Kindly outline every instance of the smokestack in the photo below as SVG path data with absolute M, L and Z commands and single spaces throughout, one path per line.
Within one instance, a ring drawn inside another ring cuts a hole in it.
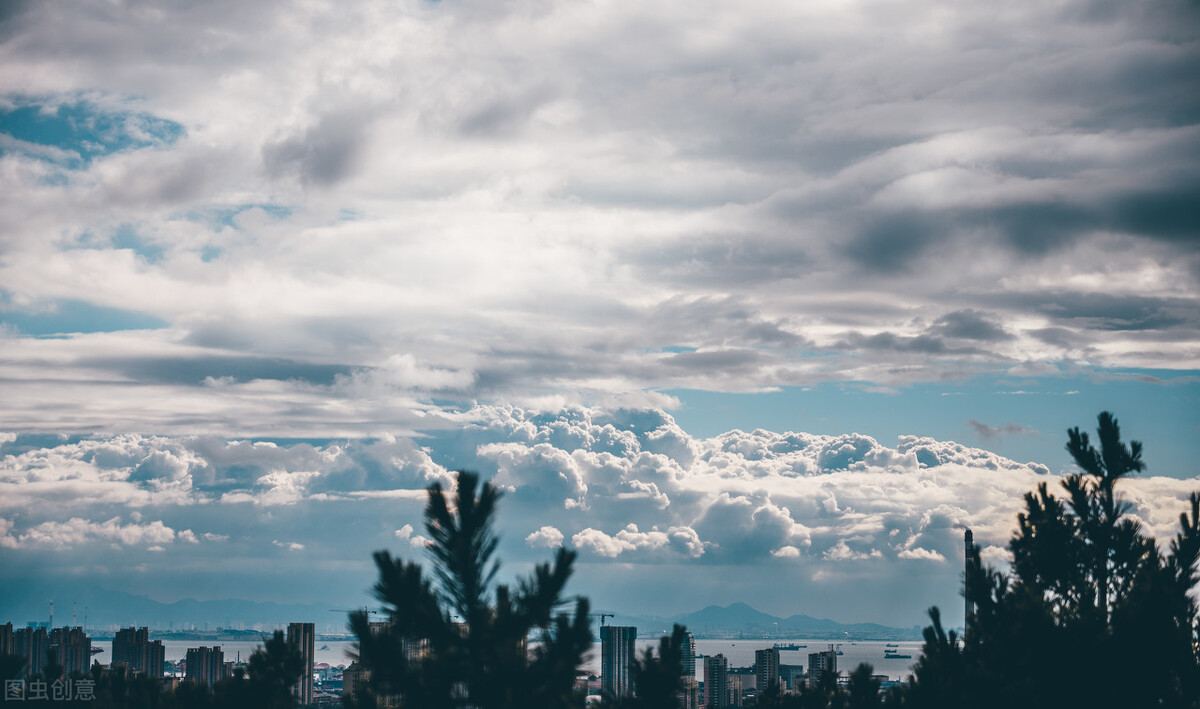
M 973 554 L 973 534 L 971 529 L 967 528 L 964 532 L 964 596 L 965 600 L 964 617 L 964 634 L 968 623 L 969 619 L 974 612 L 974 605 L 967 591 L 967 581 L 971 562 Z
M 49 607 L 49 628 L 52 630 L 54 627 L 54 623 L 53 619 L 54 613 L 54 603 L 51 599 Z

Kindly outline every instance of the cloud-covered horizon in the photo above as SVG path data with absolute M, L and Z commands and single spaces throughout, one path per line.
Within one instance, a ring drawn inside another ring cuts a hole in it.
M 980 448 L 909 435 L 888 446 L 867 436 L 736 430 L 711 438 L 693 438 L 661 409 L 566 409 L 548 413 L 482 405 L 462 414 L 460 429 L 427 438 L 280 444 L 262 441 L 129 434 L 54 441 L 7 435 L 0 460 L 0 552 L 11 570 L 55 578 L 85 572 L 103 583 L 153 582 L 162 594 L 180 593 L 199 568 L 231 596 L 262 591 L 238 574 L 256 567 L 299 580 L 288 591 L 298 598 L 356 597 L 368 588 L 370 552 L 386 547 L 407 558 L 422 558 L 424 490 L 433 482 L 452 485 L 454 467 L 474 468 L 504 492 L 498 519 L 502 557 L 522 568 L 561 544 L 579 550 L 583 574 L 576 593 L 595 585 L 603 597 L 618 583 L 629 605 L 665 613 L 670 600 L 634 600 L 663 591 L 658 573 L 668 566 L 697 603 L 744 601 L 779 605 L 775 583 L 742 590 L 743 598 L 728 598 L 728 576 L 766 574 L 797 587 L 821 586 L 828 595 L 865 583 L 877 587 L 879 617 L 907 624 L 931 602 L 920 595 L 935 580 L 953 595 L 960 571 L 962 528 L 971 527 L 991 563 L 1003 564 L 1023 494 L 1044 483 L 1057 493 L 1062 476 L 1037 463 L 1013 461 Z M 1134 516 L 1165 545 L 1199 480 L 1143 475 L 1121 483 Z

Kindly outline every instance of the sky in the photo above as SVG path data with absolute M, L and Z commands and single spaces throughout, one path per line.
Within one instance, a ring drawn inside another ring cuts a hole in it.
M 525 572 L 561 544 L 580 552 L 570 592 L 591 596 L 594 607 L 667 615 L 741 601 L 768 612 L 912 626 L 935 604 L 961 624 L 961 533 L 969 525 L 989 562 L 1003 568 L 1023 493 L 1073 471 L 1064 447 L 1067 428 L 1094 429 L 1098 412 L 1114 411 L 1127 438 L 1144 442 L 1147 470 L 1121 487 L 1135 517 L 1164 542 L 1200 479 L 1200 8 L 1197 2 L 858 0 L 798 3 L 575 0 L 332 2 L 9 2 L 0 3 L 0 560 L 6 579 L 82 582 L 170 601 L 188 597 L 358 604 L 369 600 L 375 549 L 422 560 L 424 488 L 468 467 L 505 491 L 498 519 L 505 579 Z

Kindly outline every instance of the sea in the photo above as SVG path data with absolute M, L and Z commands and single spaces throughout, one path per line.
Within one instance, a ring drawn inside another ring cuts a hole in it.
M 843 654 L 838 657 L 838 670 L 846 674 L 864 662 L 873 666 L 874 674 L 885 675 L 894 680 L 903 680 L 912 674 L 912 666 L 919 656 L 922 643 L 918 641 L 881 641 L 838 642 L 834 647 Z M 831 643 L 827 640 L 772 638 L 768 640 L 724 639 L 696 639 L 697 655 L 724 655 L 730 668 L 753 666 L 755 651 L 779 644 L 804 646 L 794 650 L 780 650 L 780 664 L 808 666 L 808 654 L 829 649 Z M 258 641 L 238 640 L 232 641 L 164 640 L 165 659 L 172 661 L 184 659 L 187 648 L 217 645 L 222 647 L 226 661 L 245 661 L 262 644 Z M 331 666 L 350 665 L 353 647 L 350 641 L 317 641 L 315 645 L 315 664 L 325 663 Z M 584 669 L 597 674 L 600 670 L 600 643 L 596 642 L 584 663 Z M 103 648 L 103 652 L 93 655 L 94 660 L 106 665 L 111 659 L 111 641 L 95 641 L 92 646 Z M 639 657 L 646 648 L 657 647 L 658 638 L 646 638 L 638 641 Z M 888 649 L 911 658 L 891 658 L 884 655 Z M 696 678 L 703 679 L 702 661 L 697 660 Z

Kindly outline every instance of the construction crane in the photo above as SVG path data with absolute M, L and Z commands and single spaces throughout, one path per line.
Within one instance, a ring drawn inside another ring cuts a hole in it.
M 600 622 L 602 628 L 605 624 L 605 618 L 614 617 L 616 616 L 612 613 L 600 612 L 589 613 L 589 618 L 600 617 Z

